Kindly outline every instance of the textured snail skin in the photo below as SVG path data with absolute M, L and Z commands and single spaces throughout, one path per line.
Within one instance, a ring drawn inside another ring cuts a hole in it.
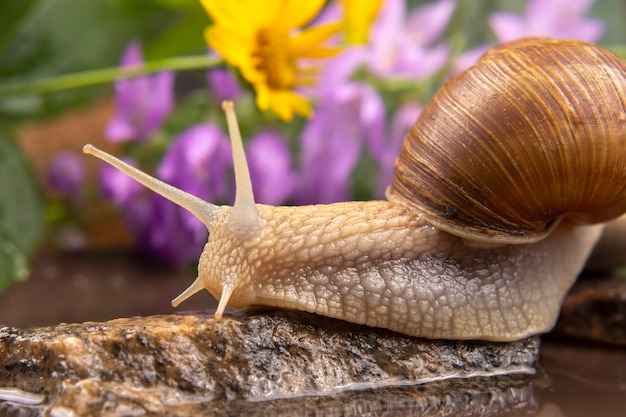
M 175 306 L 204 288 L 220 301 L 214 317 L 221 318 L 227 305 L 238 307 L 261 305 L 304 310 L 352 322 L 381 327 L 409 335 L 431 338 L 509 341 L 550 330 L 556 320 L 563 297 L 579 273 L 605 226 L 577 226 L 569 220 L 597 222 L 617 217 L 626 210 L 625 179 L 626 165 L 624 87 L 613 65 L 609 71 L 597 63 L 618 103 L 609 109 L 617 119 L 612 127 L 608 118 L 576 119 L 571 131 L 603 131 L 600 148 L 584 146 L 584 152 L 578 152 L 572 168 L 558 168 L 554 158 L 530 158 L 528 168 L 514 167 L 512 175 L 499 171 L 506 164 L 497 160 L 487 164 L 484 153 L 447 156 L 453 166 L 470 160 L 476 169 L 485 165 L 495 181 L 519 179 L 521 188 L 526 170 L 537 177 L 536 164 L 546 163 L 547 173 L 562 175 L 579 201 L 598 203 L 597 214 L 576 212 L 572 217 L 550 205 L 547 218 L 520 223 L 520 231 L 512 230 L 510 236 L 503 232 L 515 226 L 497 226 L 502 216 L 493 221 L 497 236 L 480 232 L 476 222 L 469 221 L 467 233 L 459 225 L 441 226 L 453 215 L 472 203 L 484 201 L 484 197 L 462 198 L 452 211 L 448 189 L 461 177 L 443 180 L 440 200 L 445 202 L 442 216 L 407 199 L 403 181 L 408 176 L 403 157 L 411 145 L 406 144 L 397 164 L 396 177 L 389 192 L 392 201 L 355 202 L 297 207 L 275 207 L 255 204 L 243 147 L 234 116 L 232 103 L 224 103 L 233 149 L 237 193 L 233 207 L 215 206 L 159 181 L 88 144 L 83 150 L 105 160 L 156 192 L 191 211 L 206 225 L 211 234 L 200 260 L 198 279 L 171 303 Z M 512 135 L 523 142 L 512 148 L 462 143 L 459 148 L 497 149 L 515 159 L 531 148 L 569 158 L 561 144 L 577 141 L 542 141 L 538 147 L 526 136 Z M 568 175 L 585 167 L 584 156 L 607 163 L 592 167 L 589 176 L 572 185 Z M 509 128 L 518 133 L 520 126 L 512 121 L 523 120 L 537 130 L 541 120 L 504 118 L 496 111 L 492 118 L 511 121 Z M 523 215 L 538 197 L 529 191 L 513 210 Z M 559 54 L 554 40 L 525 40 L 546 52 Z M 560 78 L 587 70 L 587 64 L 581 62 L 554 73 Z M 598 188 L 580 199 L 576 194 L 589 182 L 595 182 Z M 472 180 L 468 172 L 466 176 L 479 189 L 486 188 L 490 176 Z M 576 108 L 578 100 L 592 100 L 588 94 L 566 94 Z M 560 195 L 562 187 L 555 177 L 548 194 Z M 563 119 L 545 117 L 544 133 L 549 134 L 551 124 Z M 603 56 L 593 45 L 580 42 L 581 48 Z M 469 104 L 466 111 L 470 126 L 474 110 Z M 427 158 L 426 148 L 410 158 Z M 417 183 L 416 189 L 432 187 L 432 182 Z M 542 188 L 541 178 L 534 178 L 530 185 Z M 518 186 L 508 183 L 504 190 L 517 191 Z M 445 100 L 446 91 L 434 99 L 435 103 Z M 568 51 L 579 43 L 564 41 Z M 513 43 L 510 49 L 519 51 L 521 43 Z M 608 201 L 618 207 L 602 207 Z M 557 90 L 567 88 L 559 81 Z M 556 59 L 552 67 L 563 66 Z
M 259 231 L 245 242 L 233 237 L 226 228 L 213 228 L 200 260 L 199 277 L 202 286 L 218 299 L 228 299 L 228 304 L 237 307 L 260 305 L 302 310 L 365 325 L 385 328 L 412 336 L 449 339 L 515 340 L 551 329 L 557 317 L 563 297 L 575 279 L 602 230 L 602 226 L 575 227 L 564 223 L 547 238 L 538 243 L 525 245 L 504 245 L 494 248 L 468 247 L 462 239 L 440 231 L 428 223 L 425 218 L 407 205 L 382 201 L 373 201 L 297 207 L 275 207 L 258 205 L 260 224 Z M 226 224 L 230 210 L 225 210 L 216 216 L 215 224 Z

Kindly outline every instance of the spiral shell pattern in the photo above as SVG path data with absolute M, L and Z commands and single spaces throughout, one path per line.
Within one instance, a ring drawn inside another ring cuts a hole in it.
M 396 163 L 396 172 L 387 193 L 389 199 L 415 205 L 438 227 L 463 237 L 521 243 L 539 240 L 563 219 L 581 224 L 603 222 L 617 217 L 626 211 L 626 63 L 614 54 L 598 46 L 580 41 L 528 38 L 504 44 L 489 51 L 471 68 L 446 83 L 425 108 L 408 135 Z

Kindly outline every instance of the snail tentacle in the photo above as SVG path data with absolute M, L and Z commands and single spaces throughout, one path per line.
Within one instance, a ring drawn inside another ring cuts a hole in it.
M 181 303 L 189 298 L 196 293 L 204 289 L 202 282 L 198 277 L 193 282 L 188 288 L 170 302 L 173 307 L 178 307 Z
M 146 187 L 189 211 L 193 214 L 210 230 L 212 224 L 219 207 L 207 202 L 193 195 L 174 187 L 143 172 L 123 161 L 101 150 L 90 144 L 86 144 L 83 148 L 83 153 L 92 155 L 113 166 Z
M 233 101 L 223 101 L 222 107 L 226 115 L 233 157 L 236 187 L 235 191 L 236 193 L 234 205 L 228 219 L 228 226 L 231 232 L 240 239 L 244 241 L 252 237 L 258 230 L 260 221 L 254 198 L 253 190 L 247 160 L 245 154 L 242 140 L 235 114 Z

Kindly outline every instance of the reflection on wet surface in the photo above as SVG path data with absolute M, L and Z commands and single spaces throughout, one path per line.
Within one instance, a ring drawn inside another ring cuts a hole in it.
M 254 415 L 413 415 L 444 416 L 463 415 L 568 417 L 591 416 L 614 417 L 626 415 L 626 350 L 546 338 L 541 346 L 541 363 L 535 376 L 457 381 L 413 387 L 380 389 L 373 391 L 348 392 L 326 397 L 308 398 L 308 406 L 288 400 L 249 404 L 246 414 Z M 166 314 L 177 311 L 168 303 L 196 277 L 193 270 L 169 270 L 157 265 L 148 265 L 128 255 L 41 255 L 34 266 L 32 276 L 28 281 L 16 284 L 0 296 L 0 325 L 19 327 L 44 326 L 67 322 L 98 321 L 133 315 Z M 4 391 L 14 402 L 0 402 L 0 416 L 19 415 L 39 415 L 43 408 L 34 407 L 27 411 L 19 405 L 20 392 Z M 176 415 L 215 415 L 215 409 L 203 404 L 188 404 L 175 410 Z M 186 309 L 215 308 L 215 303 L 207 292 L 196 295 L 182 306 Z M 217 414 L 238 415 L 230 405 L 224 404 Z M 55 410 L 56 415 L 66 415 L 63 410 Z M 23 393 L 24 398 L 32 398 L 32 393 Z
M 626 416 L 626 350 L 595 346 L 559 343 L 544 340 L 541 347 L 541 364 L 547 379 L 545 387 L 539 387 L 535 390 L 541 403 L 554 403 L 562 410 L 563 416 L 573 417 L 586 416 Z

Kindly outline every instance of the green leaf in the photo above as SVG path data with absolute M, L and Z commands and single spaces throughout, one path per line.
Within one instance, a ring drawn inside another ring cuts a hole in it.
M 18 28 L 22 18 L 27 14 L 29 10 L 34 4 L 35 0 L 25 0 L 17 2 L 18 1 L 4 2 L 0 9 L 3 13 L 0 13 L 0 27 L 4 29 L 0 33 L 0 50 L 3 50 L 6 44 L 9 43 Z
M 28 271 L 28 261 L 37 245 L 44 231 L 43 210 L 41 195 L 36 184 L 32 170 L 23 153 L 8 129 L 0 125 L 0 290 L 5 289 L 11 282 L 25 277 Z
M 14 84 L 56 76 L 116 66 L 125 47 L 132 39 L 139 39 L 150 52 L 145 54 L 147 59 L 170 57 L 164 55 L 154 39 L 159 39 L 173 27 L 180 32 L 180 26 L 196 28 L 183 33 L 179 39 L 182 44 L 175 48 L 171 45 L 167 48 L 188 54 L 189 50 L 184 40 L 194 37 L 197 54 L 204 53 L 202 30 L 208 19 L 207 14 L 193 13 L 187 10 L 172 10 L 161 5 L 155 0 L 110 1 L 100 0 L 23 0 L 17 1 L 0 1 L 0 85 L 5 87 Z M 76 90 L 55 92 L 27 100 L 12 97 L 5 99 L 0 107 L 0 116 L 30 118 L 54 115 L 111 91 L 110 85 Z M 187 20 L 194 24 L 186 25 Z M 205 19 L 203 26 L 201 16 Z

